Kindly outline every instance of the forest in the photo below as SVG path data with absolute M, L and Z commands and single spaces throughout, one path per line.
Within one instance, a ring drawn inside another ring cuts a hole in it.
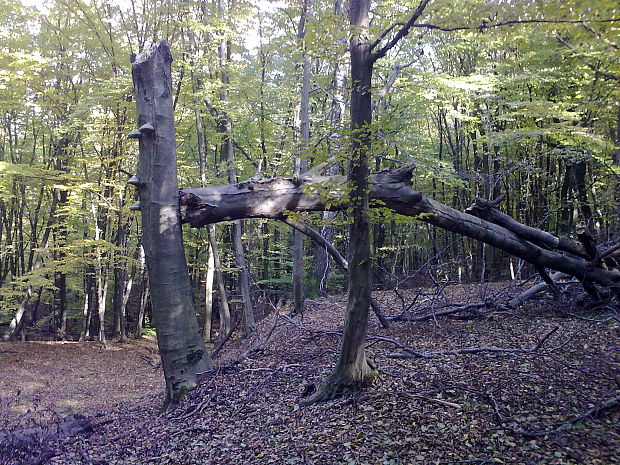
M 0 465 L 9 464 L 419 464 L 620 464 L 620 5 L 608 0 L 379 0 L 50 0 L 46 2 L 0 0 Z

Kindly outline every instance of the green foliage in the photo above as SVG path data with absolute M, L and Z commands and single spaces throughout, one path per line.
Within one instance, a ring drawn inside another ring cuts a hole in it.
M 336 64 L 348 69 L 346 11 L 336 15 L 332 1 L 316 0 L 304 40 L 297 39 L 301 2 L 255 7 L 239 2 L 221 18 L 215 4 L 190 0 L 181 4 L 157 1 L 138 15 L 128 6 L 105 1 L 55 0 L 39 11 L 8 0 L 0 0 L 0 308 L 13 310 L 27 293 L 43 287 L 45 299 L 52 300 L 57 272 L 68 276 L 68 295 L 83 295 L 85 276 L 110 276 L 114 268 L 137 268 L 134 256 L 139 237 L 138 215 L 129 212 L 133 191 L 124 184 L 137 167 L 137 145 L 124 137 L 135 127 L 129 53 L 143 51 L 151 39 L 167 39 L 172 43 L 180 186 L 200 186 L 199 157 L 196 111 L 202 124 L 206 161 L 206 183 L 225 184 L 228 166 L 218 154 L 223 137 L 217 126 L 224 114 L 230 119 L 235 147 L 235 167 L 240 180 L 253 176 L 260 162 L 263 176 L 291 176 L 294 156 L 300 151 L 298 112 L 302 59 L 308 55 L 312 61 L 311 138 L 304 154 L 312 167 L 335 157 L 339 174 L 345 171 L 350 161 L 348 116 L 335 117 L 334 107 L 347 101 L 350 81 L 340 90 L 333 87 Z M 373 91 L 376 98 L 397 64 L 403 67 L 375 110 L 371 126 L 373 170 L 416 164 L 412 186 L 456 208 L 466 208 L 476 196 L 489 198 L 507 192 L 506 212 L 559 233 L 571 230 L 585 195 L 603 235 L 617 226 L 615 188 L 619 169 L 613 162 L 620 91 L 613 76 L 619 76 L 618 23 L 537 23 L 477 30 L 482 25 L 520 19 L 604 19 L 620 17 L 618 5 L 610 1 L 488 2 L 478 0 L 433 1 L 420 21 L 446 27 L 470 27 L 462 31 L 414 30 L 375 65 Z M 450 235 L 434 232 L 375 204 L 371 216 L 376 232 L 377 249 L 393 269 L 407 269 L 431 259 L 431 248 L 450 251 Z M 261 286 L 289 289 L 290 231 L 286 227 L 257 221 L 246 227 L 244 239 L 249 251 L 250 267 Z M 389 25 L 406 20 L 418 2 L 391 0 L 374 4 L 370 38 L 377 38 Z M 185 229 L 187 261 L 197 278 L 206 266 L 206 232 Z M 348 183 L 334 180 L 317 184 L 329 207 L 353 204 Z M 345 250 L 347 213 L 323 221 L 305 214 L 292 217 L 317 226 L 334 226 L 335 244 Z M 226 227 L 217 228 L 225 274 L 230 286 L 237 274 Z M 230 42 L 228 102 L 222 103 L 221 63 L 216 48 L 222 39 Z M 570 170 L 585 163 L 587 188 L 580 187 Z M 331 273 L 329 289 L 342 288 L 342 275 Z M 119 244 L 119 230 L 129 228 L 128 244 Z

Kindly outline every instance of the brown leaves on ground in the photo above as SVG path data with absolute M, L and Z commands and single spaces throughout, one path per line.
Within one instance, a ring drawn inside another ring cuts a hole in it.
M 37 391 L 34 381 L 40 384 L 42 400 L 52 392 L 55 406 L 64 402 L 81 413 L 106 412 L 94 421 L 94 432 L 48 444 L 55 454 L 46 463 L 58 464 L 326 464 L 386 465 L 433 464 L 544 464 L 607 465 L 620 462 L 620 436 L 618 412 L 564 426 L 563 432 L 529 438 L 521 432 L 547 432 L 619 393 L 620 344 L 617 319 L 610 309 L 585 311 L 569 300 L 562 303 L 535 300 L 513 312 L 486 313 L 467 319 L 442 318 L 421 322 L 394 322 L 389 330 L 380 329 L 373 319 L 369 333 L 368 354 L 380 366 L 380 382 L 363 394 L 303 408 L 298 403 L 305 385 L 322 381 L 334 364 L 345 307 L 344 297 L 332 297 L 309 302 L 307 314 L 291 319 L 272 315 L 264 319 L 256 336 L 229 345 L 218 367 L 204 384 L 190 394 L 179 408 L 162 416 L 156 416 L 161 378 L 141 356 L 153 349 L 131 345 L 123 350 L 97 352 L 70 344 L 74 352 L 53 356 L 55 344 L 39 345 L 35 354 L 6 363 L 7 354 L 2 352 L 2 368 L 8 367 L 11 387 Z M 523 353 L 449 355 L 404 360 L 387 357 L 399 348 L 389 342 L 372 338 L 380 335 L 422 352 L 473 347 L 533 348 L 555 326 L 559 327 L 537 352 Z M 480 301 L 479 287 L 459 287 L 418 299 L 419 303 L 408 312 L 413 316 L 435 311 L 447 303 Z M 387 314 L 398 315 L 418 292 L 409 290 L 399 298 L 389 291 L 377 297 Z M 98 379 L 100 389 L 91 384 L 92 396 L 81 399 L 82 409 L 69 401 L 82 392 L 78 387 L 89 378 Z M 28 358 L 39 378 L 15 369 Z M 2 390 L 6 396 L 6 371 L 2 371 Z M 0 349 L 10 351 L 19 345 L 3 344 Z
M 106 350 L 98 342 L 13 342 L 0 344 L 0 399 L 13 401 L 7 405 L 11 414 L 18 415 L 33 409 L 50 417 L 75 413 L 90 415 L 107 412 L 121 405 L 127 405 L 149 393 L 160 393 L 162 389 L 156 341 L 149 339 L 139 339 L 121 343 L 108 343 Z

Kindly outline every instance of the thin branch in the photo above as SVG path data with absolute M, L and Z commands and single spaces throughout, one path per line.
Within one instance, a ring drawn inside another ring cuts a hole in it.
M 418 23 L 420 24 L 414 24 L 410 27 L 419 28 L 423 28 L 437 30 L 446 32 L 450 32 L 470 30 L 477 30 L 481 32 L 482 30 L 506 26 L 522 24 L 571 24 L 594 23 L 603 23 L 620 22 L 620 18 L 611 18 L 613 19 L 593 20 L 546 20 L 542 19 L 520 20 L 512 20 L 493 24 L 489 24 L 484 21 L 479 26 L 459 26 L 450 28 L 432 24 Z
M 608 257 L 615 254 L 620 248 L 620 240 L 619 242 L 607 249 L 601 252 L 600 253 L 598 257 L 599 260 L 603 260 Z
M 371 44 L 369 50 L 371 51 L 375 49 L 376 47 L 395 27 L 399 26 L 403 27 L 406 24 L 402 22 L 398 22 L 391 25 L 391 26 L 381 33 L 381 35 Z
M 231 326 L 230 330 L 228 332 L 222 340 L 214 349 L 212 352 L 210 357 L 213 362 L 216 359 L 219 354 L 219 353 L 226 343 L 231 337 L 234 331 L 234 326 Z
M 613 42 L 607 39 L 594 31 L 591 27 L 586 24 L 582 24 L 583 28 L 585 29 L 592 34 L 598 39 L 599 39 L 603 40 L 606 44 L 613 48 L 617 50 L 620 50 L 620 46 Z
M 420 4 L 413 13 L 410 19 L 405 23 L 388 43 L 376 52 L 369 55 L 369 62 L 372 63 L 385 56 L 387 52 L 393 48 L 399 41 L 407 35 L 417 19 L 421 16 L 430 0 L 422 0 Z
M 512 428 L 512 432 L 527 437 L 534 438 L 543 437 L 565 431 L 568 427 L 576 424 L 588 419 L 599 417 L 604 413 L 608 411 L 617 409 L 620 405 L 620 395 L 605 401 L 590 409 L 584 413 L 564 422 L 556 423 L 556 428 L 543 431 L 530 431 Z
M 398 22 L 393 24 L 380 34 L 380 35 L 370 46 L 370 51 L 374 50 L 391 31 L 398 26 L 402 26 L 392 39 L 384 46 L 376 52 L 370 54 L 369 58 L 370 64 L 385 56 L 387 52 L 393 48 L 401 39 L 408 35 L 411 28 L 422 28 L 449 32 L 475 30 L 481 32 L 486 29 L 522 24 L 580 24 L 584 25 L 588 23 L 603 23 L 620 22 L 620 18 L 593 20 L 549 20 L 541 19 L 519 20 L 511 20 L 492 24 L 482 21 L 480 25 L 474 26 L 458 26 L 450 28 L 432 24 L 424 24 L 426 23 L 415 24 L 415 21 L 421 16 L 430 0 L 423 0 L 413 13 L 411 17 L 406 23 Z
M 423 358 L 432 358 L 436 356 L 449 355 L 455 356 L 457 355 L 486 353 L 505 354 L 537 354 L 539 350 L 544 344 L 560 327 L 555 327 L 549 331 L 531 348 L 506 348 L 490 346 L 473 347 L 469 348 L 423 352 L 419 352 L 393 339 L 385 337 L 373 337 L 372 339 L 390 343 L 395 345 L 405 353 L 392 353 L 387 355 L 388 358 L 402 359 Z
M 567 48 L 581 61 L 589 68 L 599 75 L 607 79 L 615 80 L 620 82 L 620 76 L 601 70 L 587 61 L 584 57 L 579 54 L 578 51 L 573 48 L 565 39 L 558 35 L 556 36 L 557 40 L 561 43 Z
M 328 241 L 317 231 L 310 227 L 302 223 L 294 221 L 292 218 L 284 216 L 277 218 L 282 222 L 290 226 L 309 237 L 323 247 L 332 257 L 336 263 L 343 271 L 348 272 L 348 263 L 335 247 Z M 383 328 L 388 328 L 389 324 L 380 307 L 376 301 L 371 296 L 370 303 L 379 321 Z

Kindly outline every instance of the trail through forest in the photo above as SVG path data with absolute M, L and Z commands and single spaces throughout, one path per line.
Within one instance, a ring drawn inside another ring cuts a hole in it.
M 420 321 L 395 321 L 388 330 L 371 323 L 367 350 L 381 370 L 377 384 L 359 397 L 349 397 L 309 407 L 299 407 L 301 396 L 326 376 L 336 357 L 345 304 L 343 296 L 310 300 L 305 316 L 290 318 L 284 308 L 264 319 L 254 337 L 230 342 L 216 363 L 216 368 L 199 388 L 191 392 L 178 408 L 158 417 L 156 408 L 164 393 L 153 342 L 114 344 L 107 351 L 94 344 L 6 343 L 0 347 L 3 431 L 13 431 L 13 445 L 0 448 L 0 464 L 12 464 L 324 464 L 602 464 L 620 463 L 620 414 L 605 407 L 605 402 L 619 397 L 620 333 L 617 315 L 609 309 L 587 310 L 575 299 L 566 296 L 561 303 L 545 299 L 533 300 L 514 311 L 498 310 L 492 303 L 502 302 L 518 290 L 467 285 L 440 289 L 378 293 L 377 298 L 389 315 L 412 319 L 449 309 L 452 304 L 487 302 L 488 306 Z M 84 430 L 59 440 L 38 441 L 26 428 L 50 429 L 50 408 L 60 416 L 72 413 L 88 416 Z M 503 351 L 431 354 L 467 348 L 510 349 Z M 7 408 L 23 410 L 28 403 L 38 408 L 21 416 L 7 414 Z M 8 402 L 19 390 L 22 394 L 18 404 Z M 403 306 L 415 301 L 415 307 L 403 313 Z M 21 432 L 21 446 L 14 439 Z

